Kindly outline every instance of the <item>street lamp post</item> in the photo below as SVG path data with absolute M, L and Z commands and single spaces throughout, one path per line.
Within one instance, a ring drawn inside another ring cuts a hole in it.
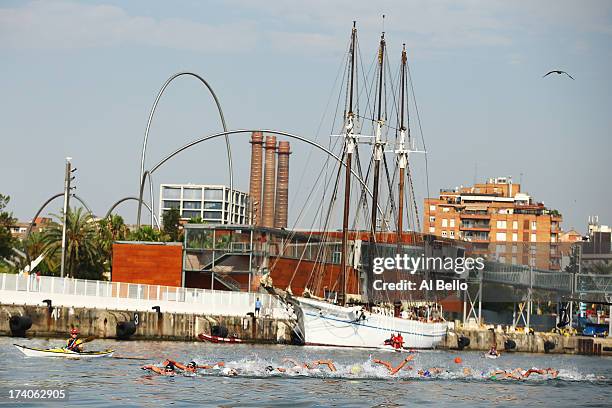
M 62 239 L 61 257 L 60 276 L 64 278 L 65 266 L 66 239 L 66 235 L 67 221 L 69 208 L 69 201 L 71 193 L 71 182 L 73 178 L 71 174 L 77 169 L 71 169 L 71 157 L 66 157 L 65 175 L 64 188 L 64 197 L 63 216 Z

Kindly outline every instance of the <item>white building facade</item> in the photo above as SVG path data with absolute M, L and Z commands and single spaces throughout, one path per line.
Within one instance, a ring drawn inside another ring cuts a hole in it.
M 248 224 L 249 220 L 248 207 L 248 194 L 234 189 L 233 194 L 232 207 L 230 211 L 230 190 L 227 186 L 221 185 L 170 184 L 161 184 L 160 189 L 159 214 L 161 221 L 163 214 L 173 208 L 177 208 L 183 220 L 199 218 L 205 223 L 228 224 Z

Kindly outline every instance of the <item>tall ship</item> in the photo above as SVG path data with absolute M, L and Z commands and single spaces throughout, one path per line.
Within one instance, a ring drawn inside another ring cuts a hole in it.
M 404 210 L 410 207 L 415 214 L 417 210 L 409 167 L 409 154 L 416 151 L 408 125 L 408 72 L 405 44 L 402 50 L 399 77 L 399 98 L 386 96 L 385 76 L 388 69 L 385 34 L 381 35 L 377 58 L 377 73 L 374 86 L 360 93 L 376 94 L 374 109 L 358 110 L 356 99 L 357 87 L 357 29 L 354 22 L 347 56 L 346 83 L 346 103 L 341 133 L 336 135 L 342 142 L 341 162 L 333 172 L 336 176 L 330 201 L 337 202 L 342 181 L 340 175 L 344 172 L 344 183 L 341 232 L 332 232 L 333 203 L 327 209 L 319 238 L 321 244 L 316 250 L 319 256 L 301 295 L 285 294 L 285 299 L 293 306 L 298 331 L 307 345 L 377 348 L 384 347 L 392 336 L 402 335 L 405 348 L 433 348 L 446 334 L 448 324 L 443 320 L 441 311 L 422 292 L 388 291 L 375 291 L 372 284 L 377 278 L 372 271 L 372 260 L 377 257 L 394 257 L 398 254 L 422 255 L 426 242 L 420 234 L 404 230 L 404 219 L 418 223 L 418 215 L 407 215 Z M 382 274 L 378 280 L 396 282 L 407 280 L 417 283 L 426 278 L 421 274 L 415 275 L 399 270 L 391 270 Z M 351 204 L 351 190 L 355 178 L 360 179 L 356 217 L 362 214 L 364 229 L 356 230 L 357 220 L 350 226 Z M 360 162 L 359 144 L 371 147 L 371 156 L 365 176 Z M 362 135 L 360 123 L 369 120 L 373 123 L 373 135 Z M 397 119 L 395 124 L 390 120 L 388 105 L 393 105 Z M 389 170 L 388 153 L 393 154 L 393 169 Z M 384 169 L 386 185 L 381 184 L 381 168 Z M 334 255 L 340 258 L 339 265 L 332 265 Z M 381 196 L 386 193 L 387 200 L 381 200 Z M 406 190 L 407 178 L 410 189 Z

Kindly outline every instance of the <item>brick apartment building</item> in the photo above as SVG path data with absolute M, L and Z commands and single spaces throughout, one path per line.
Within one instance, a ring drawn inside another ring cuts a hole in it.
M 562 218 L 558 211 L 549 209 L 542 203 L 535 203 L 530 196 L 520 190 L 520 184 L 513 183 L 510 177 L 490 178 L 486 183 L 452 189 L 442 189 L 438 198 L 425 198 L 423 232 L 446 238 L 468 241 L 472 243 L 474 252 L 499 262 L 520 265 L 530 265 L 536 268 L 559 270 L 561 253 L 558 247 L 561 232 L 560 225 Z

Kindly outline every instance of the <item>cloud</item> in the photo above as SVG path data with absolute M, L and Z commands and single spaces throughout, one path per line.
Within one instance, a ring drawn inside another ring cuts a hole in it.
M 129 15 L 121 8 L 109 5 L 92 5 L 61 1 L 59 2 L 35 1 L 19 8 L 0 8 L 0 47 L 12 49 L 74 49 L 138 45 L 202 51 L 228 51 L 252 46 L 256 40 L 253 34 L 255 28 L 248 24 L 205 24 L 179 18 L 156 18 Z
M 229 0 L 225 2 L 207 3 L 206 9 L 214 9 L 219 18 L 210 22 L 197 21 L 204 13 L 193 12 L 193 17 L 180 18 L 148 17 L 130 14 L 120 7 L 113 5 L 78 3 L 67 1 L 34 1 L 15 8 L 0 8 L 0 49 L 71 49 L 128 46 L 145 46 L 197 51 L 232 52 L 237 49 L 248 50 L 257 47 L 269 47 L 279 52 L 323 55 L 344 50 L 350 30 L 350 21 L 357 20 L 362 39 L 374 38 L 371 43 L 374 49 L 378 34 L 383 28 L 381 15 L 386 14 L 385 28 L 391 41 L 407 43 L 411 50 L 433 52 L 482 47 L 513 47 L 519 35 L 560 29 L 585 33 L 612 34 L 610 21 L 612 2 L 593 0 L 584 3 L 568 0 L 532 1 L 470 0 L 459 2 L 453 0 L 371 1 L 341 0 L 286 0 L 282 1 L 256 0 Z M 197 11 L 203 10 L 205 6 L 195 5 Z

